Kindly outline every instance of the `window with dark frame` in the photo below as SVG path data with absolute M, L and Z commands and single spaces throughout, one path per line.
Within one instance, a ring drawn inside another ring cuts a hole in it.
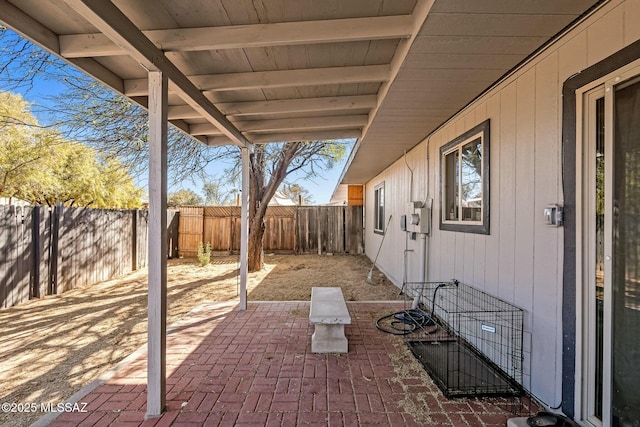
M 486 120 L 443 146 L 440 150 L 441 176 L 441 196 L 440 229 L 444 230 L 485 234 L 489 234 L 489 139 L 490 121 Z
M 374 232 L 380 234 L 384 234 L 385 222 L 385 214 L 384 210 L 385 204 L 385 200 L 384 182 L 374 187 Z

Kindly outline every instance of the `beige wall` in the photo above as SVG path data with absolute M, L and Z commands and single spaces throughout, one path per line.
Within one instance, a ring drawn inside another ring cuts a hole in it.
M 551 407 L 559 405 L 561 397 L 561 318 L 563 229 L 544 225 L 543 208 L 551 203 L 563 203 L 561 164 L 562 102 L 562 84 L 571 76 L 605 58 L 640 38 L 640 0 L 610 2 L 495 88 L 481 97 L 407 154 L 407 161 L 414 170 L 414 199 L 434 198 L 433 233 L 429 239 L 428 280 L 444 280 L 455 278 L 498 296 L 525 309 L 525 386 Z M 491 119 L 490 180 L 491 235 L 479 235 L 439 230 L 439 147 L 487 119 Z M 402 285 L 404 248 L 409 249 L 409 280 L 419 280 L 420 241 L 406 241 L 406 234 L 399 231 L 399 221 L 409 199 L 409 173 L 403 158 L 368 183 L 366 189 L 366 253 L 373 259 L 382 237 L 372 232 L 373 187 L 385 180 L 387 213 L 394 215 L 378 263 L 396 284 Z

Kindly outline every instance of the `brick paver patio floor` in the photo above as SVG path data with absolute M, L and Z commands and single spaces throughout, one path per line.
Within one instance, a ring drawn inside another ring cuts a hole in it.
M 161 418 L 146 419 L 146 351 L 140 351 L 110 378 L 78 401 L 86 404 L 86 412 L 61 413 L 50 425 L 55 426 L 296 426 L 505 426 L 513 408 L 514 399 L 461 399 L 448 401 L 443 396 L 405 346 L 401 338 L 379 332 L 374 321 L 381 316 L 402 309 L 402 303 L 348 303 L 353 323 L 344 327 L 350 344 L 348 354 L 317 355 L 310 352 L 310 339 L 313 329 L 308 320 L 309 304 L 304 302 L 250 303 L 244 313 L 229 303 L 204 303 L 172 327 L 167 338 L 167 409 Z

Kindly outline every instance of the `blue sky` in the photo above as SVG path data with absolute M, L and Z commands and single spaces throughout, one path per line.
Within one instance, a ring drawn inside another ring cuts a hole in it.
M 33 113 L 42 124 L 49 124 L 45 113 L 38 108 L 38 106 L 45 106 L 49 108 L 57 108 L 52 103 L 51 98 L 65 90 L 64 84 L 36 75 L 32 87 L 12 89 L 13 92 L 19 93 L 28 101 L 33 104 Z M 330 170 L 322 172 L 322 176 L 315 177 L 311 180 L 295 179 L 295 177 L 288 177 L 288 182 L 298 184 L 309 191 L 315 204 L 324 204 L 329 202 L 348 157 L 350 148 L 348 148 L 345 157 Z M 188 180 L 181 183 L 170 185 L 169 193 L 181 189 L 190 189 L 202 195 L 202 186 Z M 206 172 L 215 177 L 223 176 L 224 170 L 230 166 L 224 163 L 210 164 Z M 4 55 L 0 52 L 0 63 L 4 64 L 6 60 Z M 146 188 L 146 180 L 142 179 L 138 184 Z M 0 87 L 0 91 L 8 89 Z M 25 73 L 30 71 L 25 69 Z

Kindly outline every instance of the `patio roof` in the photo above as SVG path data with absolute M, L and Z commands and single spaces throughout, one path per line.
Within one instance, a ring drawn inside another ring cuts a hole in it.
M 348 183 L 365 183 L 412 147 L 511 68 L 584 12 L 595 0 L 532 0 L 528 1 L 496 0 L 194 0 L 188 2 L 169 0 L 0 0 L 0 21 L 149 110 L 149 316 L 147 417 L 161 416 L 166 404 L 166 264 L 167 120 L 207 145 L 236 144 L 242 148 L 242 192 L 240 290 L 240 308 L 246 310 L 249 174 L 249 154 L 254 144 L 315 139 L 359 138 L 341 181 Z
M 0 21 L 145 107 L 148 103 L 147 70 L 158 68 L 169 77 L 168 117 L 174 125 L 208 145 L 249 144 L 314 139 L 359 138 L 358 144 L 343 175 L 342 183 L 363 184 L 398 158 L 499 78 L 590 7 L 595 0 L 478 1 L 474 0 L 328 0 L 204 0 L 181 2 L 167 0 L 115 1 L 77 0 L 0 0 Z

